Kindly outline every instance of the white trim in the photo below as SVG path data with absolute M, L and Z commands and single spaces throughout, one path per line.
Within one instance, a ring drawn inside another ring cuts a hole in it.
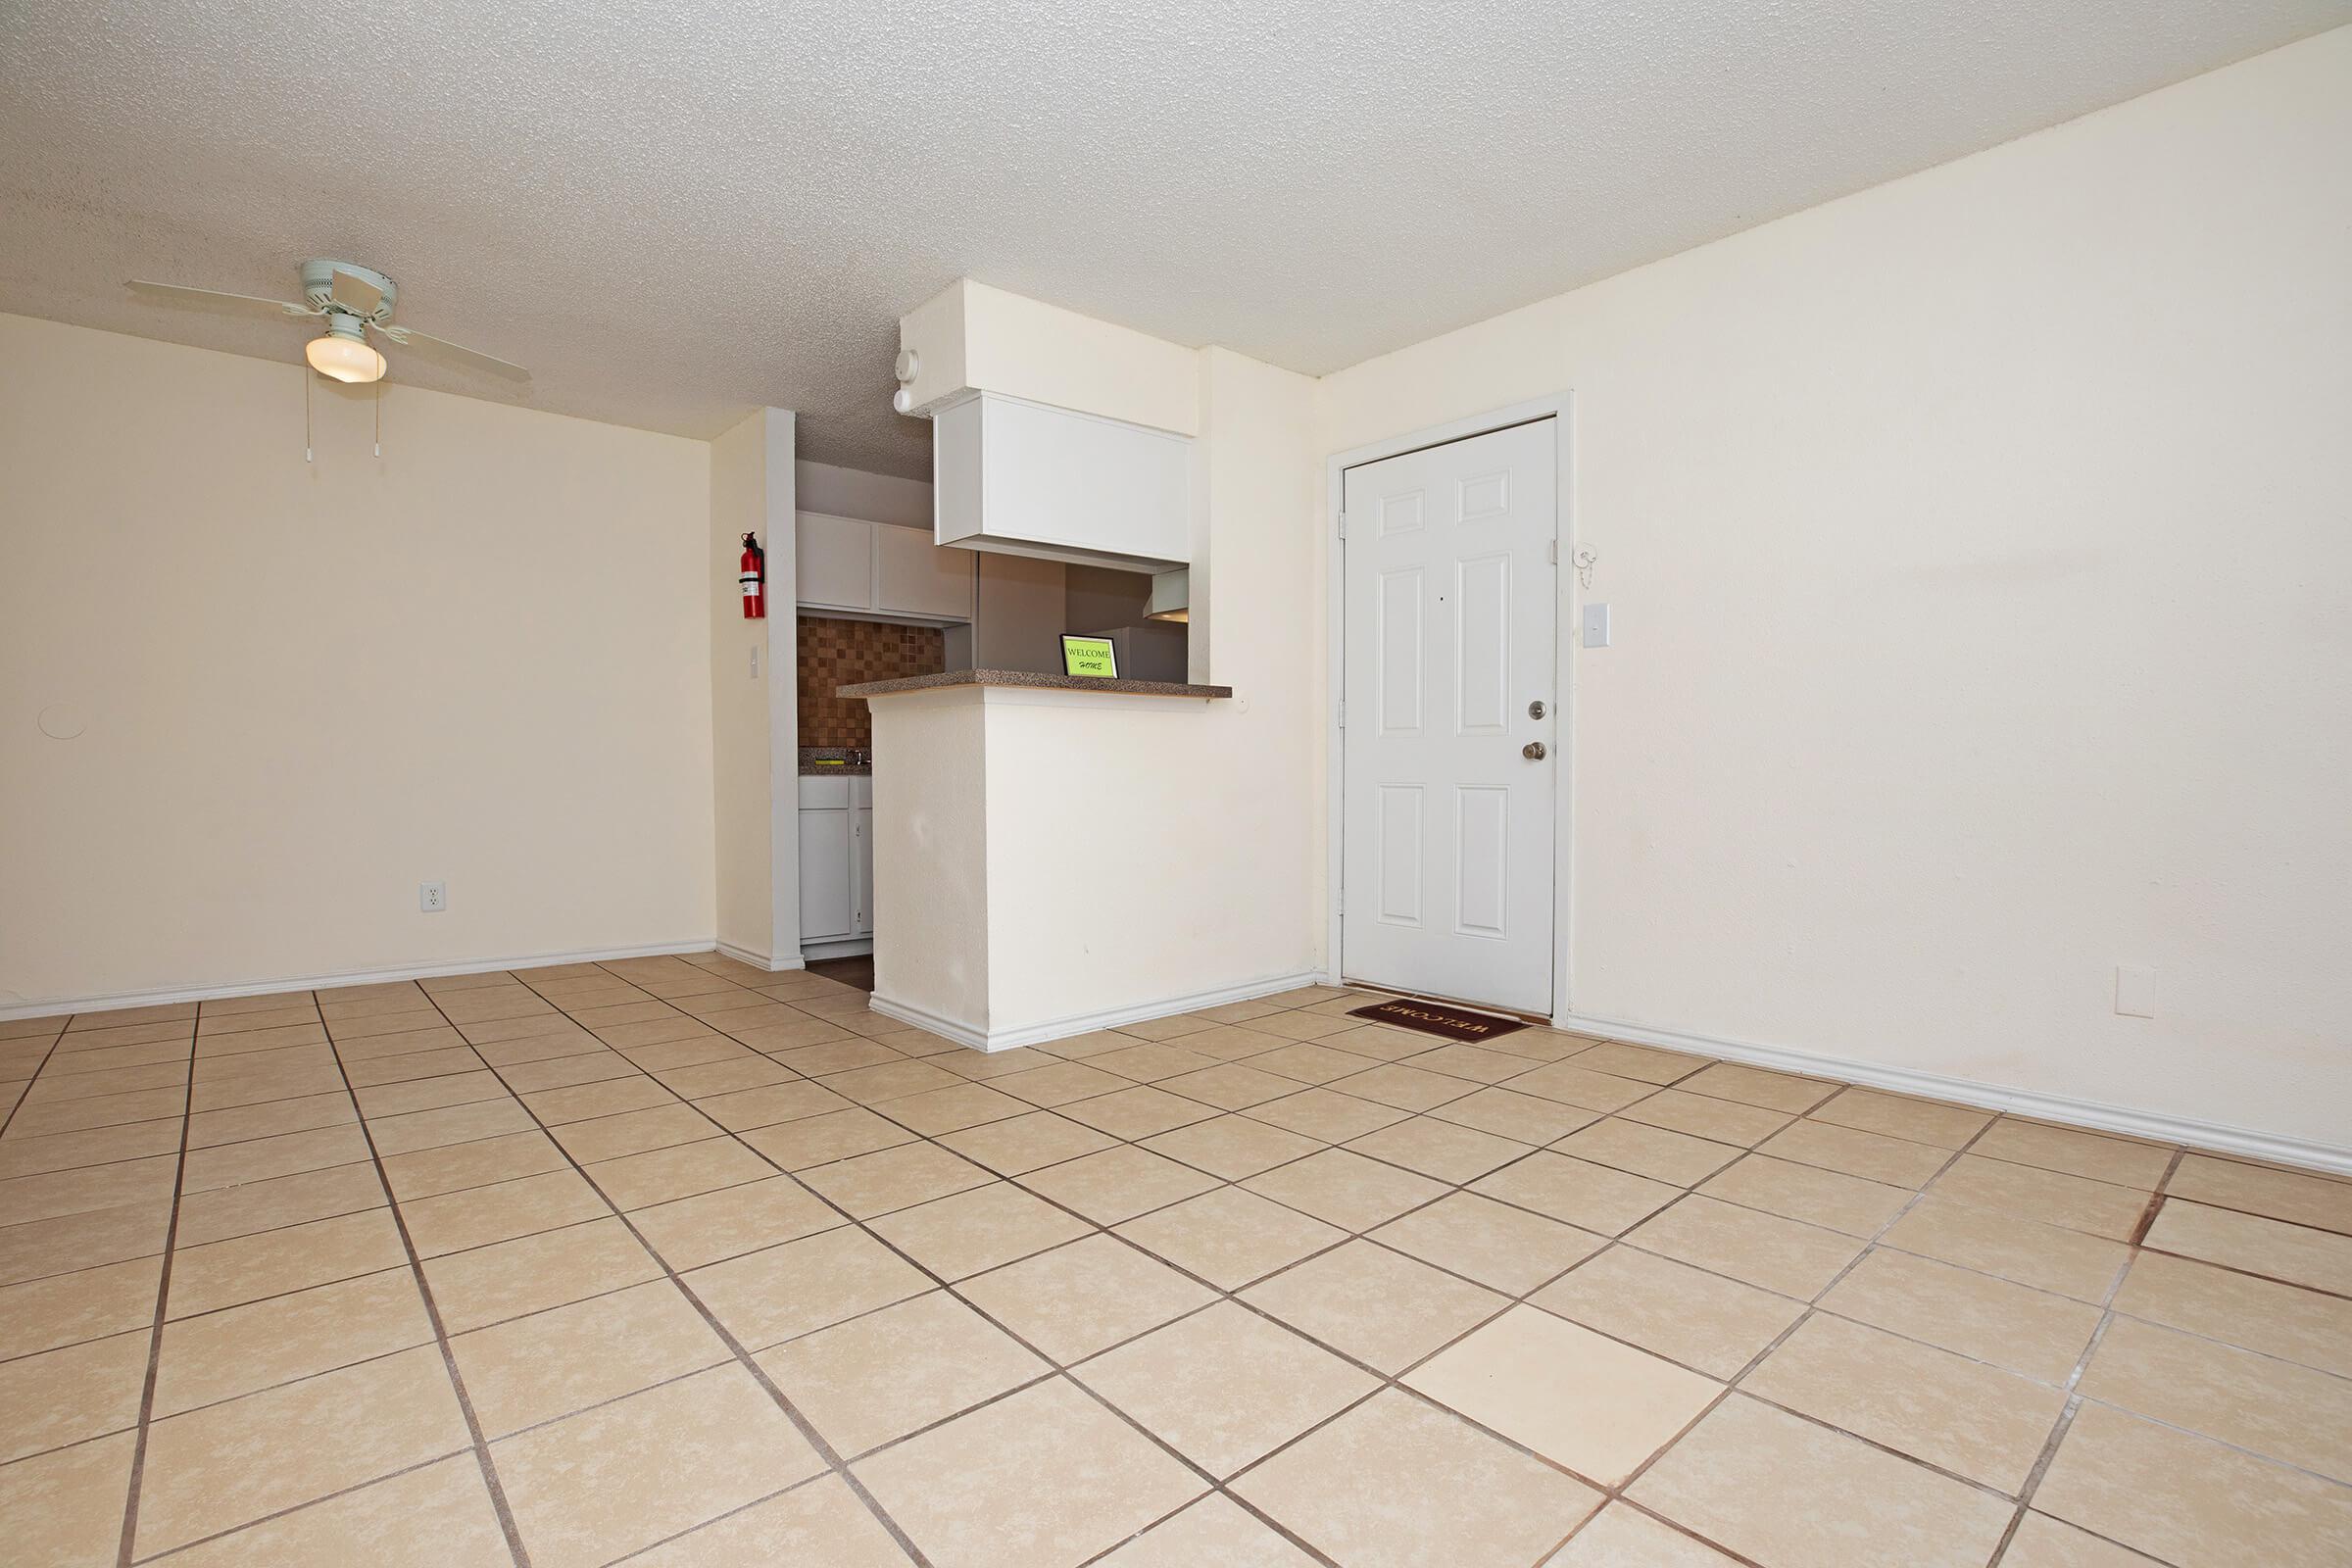
M 1345 473 L 1348 468 L 1549 417 L 1555 419 L 1555 588 L 1554 816 L 1552 1007 L 1563 1010 L 1571 1004 L 1570 923 L 1573 873 L 1574 683 L 1579 598 L 1571 589 L 1577 537 L 1573 486 L 1573 390 L 1562 391 L 1350 449 L 1326 459 L 1325 500 L 1334 532 L 1327 537 L 1327 944 L 1321 983 L 1345 985 L 1343 917 L 1345 741 L 1338 714 L 1346 696 L 1346 543 L 1336 532 L 1345 500 Z
M 1258 998 L 1320 982 L 1319 971 L 1306 970 L 1147 1004 L 1113 1008 L 1000 1031 L 983 1030 L 940 1016 L 916 1005 L 874 995 L 869 1004 L 871 1009 L 977 1050 L 996 1053 L 1095 1031 Z
M 866 936 L 804 942 L 802 953 L 803 964 L 794 965 L 802 968 L 807 960 L 819 960 L 869 955 L 873 950 L 873 938 Z
M 715 951 L 727 957 L 752 967 L 762 969 L 768 972 L 784 972 L 804 969 L 805 963 L 801 957 L 778 958 L 724 941 L 715 943 Z
M 1561 1030 L 1713 1056 L 1792 1073 L 1829 1078 L 1908 1095 L 1952 1102 L 2139 1138 L 2352 1175 L 2352 1147 L 2047 1093 L 1989 1084 L 1924 1071 L 1562 1011 L 1552 1022 Z
M 442 976 L 652 956 L 722 952 L 710 937 L 682 942 L 522 956 L 472 958 L 422 965 L 395 966 L 197 987 L 168 988 L 86 997 L 0 1004 L 0 1021 L 54 1014 L 110 1011 L 123 1008 Z M 765 959 L 746 957 L 743 961 L 764 965 Z

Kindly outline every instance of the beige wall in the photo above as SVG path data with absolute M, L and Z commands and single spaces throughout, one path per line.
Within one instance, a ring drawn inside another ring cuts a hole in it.
M 1616 647 L 1574 654 L 1571 1008 L 1577 1013 L 2350 1147 L 2352 971 L 2352 30 L 2341 30 L 1354 368 L 1327 379 L 1318 450 L 1329 454 L 1564 388 L 1575 394 L 1573 531 L 1598 558 L 1590 597 L 1613 605 Z M 2111 1004 L 2119 961 L 2159 968 L 2158 1017 L 2120 1018 Z M 1562 626 L 1579 595 L 1564 573 Z
M 318 385 L 315 464 L 304 464 L 302 369 L 277 364 L 0 316 L 0 1007 L 176 987 L 249 985 L 351 970 L 704 941 L 713 932 L 708 445 L 387 384 L 382 459 L 370 455 L 371 393 Z M 449 909 L 421 915 L 417 883 L 446 880 Z M 73 740 L 48 739 L 36 717 L 51 708 L 54 727 L 87 726 Z

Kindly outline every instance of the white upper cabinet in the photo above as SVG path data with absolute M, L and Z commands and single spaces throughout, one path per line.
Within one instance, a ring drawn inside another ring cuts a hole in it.
M 1158 571 L 1189 563 L 1193 452 L 1189 436 L 985 391 L 972 391 L 939 406 L 933 414 L 936 534 L 938 542 L 1081 564 Z
M 797 602 L 807 609 L 910 621 L 966 622 L 974 613 L 976 558 L 969 550 L 938 547 L 924 530 L 802 511 L 796 518 Z

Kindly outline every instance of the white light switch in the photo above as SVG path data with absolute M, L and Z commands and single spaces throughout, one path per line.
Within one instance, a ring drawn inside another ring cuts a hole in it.
M 1604 648 L 1610 646 L 1610 606 L 1606 603 L 1588 603 L 1583 608 L 1581 642 L 1585 648 Z
M 2116 968 L 2114 1011 L 2119 1015 L 2153 1018 L 2156 1014 L 2156 969 L 2151 966 L 2120 963 Z

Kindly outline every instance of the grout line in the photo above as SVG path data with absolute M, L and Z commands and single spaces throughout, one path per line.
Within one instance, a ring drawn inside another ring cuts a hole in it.
M 123 1514 L 117 1554 L 117 1568 L 126 1568 L 132 1563 L 138 1511 L 151 1428 L 172 1267 L 188 1155 L 188 1119 L 183 1109 L 179 1149 L 173 1177 L 172 1194 L 160 1266 L 148 1357 L 142 1384 Z M 192 1059 L 194 1044 L 192 1034 L 189 1046 Z
M 362 1116 L 359 1124 L 415 1284 L 420 1296 L 445 1371 L 465 1422 L 476 1461 L 495 1513 L 516 1568 L 530 1568 L 531 1559 L 519 1536 L 504 1487 L 491 1462 L 484 1433 L 450 1345 L 446 1325 L 404 1214 L 395 1198 L 372 1131 Z M 348 1093 L 348 1075 L 339 1048 L 334 1051 L 339 1070 L 343 1070 Z

